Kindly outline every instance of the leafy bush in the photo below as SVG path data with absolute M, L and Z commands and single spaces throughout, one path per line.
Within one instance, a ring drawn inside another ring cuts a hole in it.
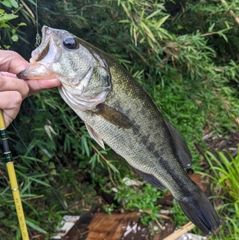
M 188 1 L 179 7 L 164 1 L 123 0 L 65 1 L 61 0 L 47 1 L 39 1 L 39 23 L 67 30 L 114 56 L 145 88 L 166 118 L 182 133 L 193 154 L 194 163 L 193 168 L 198 169 L 199 155 L 193 146 L 195 142 L 201 142 L 203 132 L 226 135 L 233 129 L 238 129 L 238 45 L 237 0 L 223 1 Z M 110 193 L 113 186 L 118 189 L 115 199 L 117 204 L 112 205 L 105 202 L 104 209 L 124 208 L 128 210 L 138 209 L 149 210 L 151 215 L 144 217 L 145 223 L 153 219 L 159 207 L 154 204 L 161 194 L 147 184 L 135 189 L 136 195 L 129 186 L 124 185 L 121 180 L 125 177 L 138 178 L 124 161 L 109 149 L 101 150 L 89 136 L 83 123 L 63 101 L 56 90 L 48 90 L 31 97 L 24 101 L 21 111 L 13 126 L 9 128 L 9 134 L 22 194 L 24 207 L 31 236 L 41 233 L 41 238 L 49 239 L 50 235 L 54 233 L 57 223 L 63 213 L 78 213 L 103 204 L 99 197 L 102 191 Z M 20 9 L 14 23 L 3 29 L 8 32 L 1 35 L 4 43 L 28 58 L 35 42 L 35 34 L 36 28 L 29 14 L 30 11 L 34 12 L 36 6 L 28 4 L 29 10 L 19 5 Z M 20 239 L 19 228 L 17 228 L 16 218 L 5 172 L 4 164 L 0 164 L 0 187 L 1 191 L 0 204 L 1 211 L 0 234 L 5 237 L 12 233 L 12 238 Z M 18 43 L 10 42 L 9 37 L 16 33 L 20 35 Z M 23 27 L 17 33 L 14 29 L 23 21 L 27 22 L 27 27 Z M 1 13 L 15 14 L 6 4 Z M 23 38 L 31 44 L 22 46 Z

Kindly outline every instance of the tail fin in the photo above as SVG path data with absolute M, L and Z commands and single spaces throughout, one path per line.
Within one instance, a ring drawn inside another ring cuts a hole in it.
M 220 225 L 220 220 L 212 205 L 204 193 L 199 189 L 198 189 L 197 193 L 179 200 L 176 199 L 185 214 L 202 232 L 206 234 L 212 234 L 212 232 L 216 230 Z

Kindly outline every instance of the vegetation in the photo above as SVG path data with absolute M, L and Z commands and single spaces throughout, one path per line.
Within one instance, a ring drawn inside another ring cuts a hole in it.
M 221 228 L 218 234 L 219 235 L 213 239 L 237 239 L 239 236 L 239 225 L 238 221 L 239 217 L 239 187 L 238 183 L 239 167 L 239 151 L 236 157 L 232 157 L 230 153 L 219 152 L 217 157 L 211 153 L 209 151 L 207 154 L 207 158 L 210 165 L 210 168 L 213 173 L 213 178 L 214 186 L 217 190 L 218 198 L 222 201 L 219 212 L 224 222 L 224 228 Z
M 85 0 L 79 1 L 65 0 L 43 1 L 38 4 L 39 22 L 40 27 L 44 24 L 53 27 L 66 29 L 112 55 L 138 80 L 151 96 L 163 114 L 183 135 L 193 154 L 193 169 L 202 171 L 198 164 L 201 159 L 193 143 L 199 143 L 205 150 L 207 146 L 202 141 L 202 135 L 208 133 L 226 137 L 234 130 L 238 130 L 239 82 L 238 60 L 239 44 L 238 36 L 239 20 L 238 0 L 232 0 L 178 1 L 174 4 L 170 1 L 118 0 Z M 109 212 L 123 208 L 127 210 L 143 210 L 145 223 L 152 224 L 160 209 L 156 202 L 164 194 L 145 183 L 141 186 L 134 187 L 128 186 L 121 180 L 125 178 L 142 180 L 130 169 L 127 163 L 108 148 L 103 150 L 90 138 L 83 123 L 60 98 L 56 89 L 42 92 L 25 100 L 18 117 L 8 130 L 24 207 L 30 234 L 35 239 L 49 239 L 64 213 L 77 214 L 100 205 Z M 36 41 L 35 8 L 34 2 L 3 0 L 0 6 L 1 47 L 15 50 L 28 59 Z M 4 164 L 1 160 L 0 165 L 0 231 L 1 239 L 20 239 L 19 229 Z M 227 239 L 223 234 L 235 236 L 237 224 L 235 220 L 238 215 L 238 202 L 224 199 L 223 206 L 220 211 L 221 216 L 229 216 L 230 232 L 225 231 L 228 226 L 223 224 L 220 234 L 221 239 Z M 211 156 L 212 162 L 216 160 L 220 169 L 214 169 L 215 182 L 227 175 L 224 159 Z M 102 192 L 116 198 L 109 202 L 102 198 Z M 183 216 L 176 205 L 173 210 L 178 212 L 171 217 Z M 232 189 L 223 184 L 226 192 L 231 193 Z M 182 220 L 175 219 L 176 223 L 180 224 Z M 114 188 L 118 190 L 116 194 L 112 193 Z M 234 162 L 232 158 L 228 163 Z
M 1 33 L 0 37 L 1 43 L 0 48 L 8 49 L 11 46 L 8 44 L 13 44 L 11 43 L 16 42 L 19 40 L 19 36 L 17 32 L 18 28 L 26 25 L 24 22 L 18 22 L 17 25 L 13 24 L 11 24 L 11 20 L 18 18 L 17 12 L 19 11 L 19 7 L 18 2 L 14 0 L 10 1 L 4 0 L 6 1 L 1 1 L 1 4 L 6 7 L 7 7 L 7 10 L 6 10 L 2 8 L 0 10 L 0 25 Z M 2 44 L 6 38 L 8 42 L 7 44 Z M 10 10 L 10 9 L 15 9 L 11 11 Z

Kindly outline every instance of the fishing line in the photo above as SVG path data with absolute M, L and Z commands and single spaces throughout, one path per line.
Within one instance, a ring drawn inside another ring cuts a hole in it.
M 35 12 L 36 20 L 35 18 L 36 26 L 36 41 L 34 46 L 37 47 L 39 46 L 41 41 L 41 37 L 39 33 L 39 26 L 38 11 L 38 0 L 35 0 Z

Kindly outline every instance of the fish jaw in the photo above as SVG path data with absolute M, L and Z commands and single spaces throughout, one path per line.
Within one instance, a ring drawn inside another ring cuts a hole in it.
M 42 29 L 43 36 L 42 41 L 38 48 L 37 48 L 32 52 L 30 62 L 25 70 L 17 74 L 18 78 L 25 79 L 46 79 L 53 78 L 57 77 L 53 70 L 52 69 L 52 65 L 57 61 L 58 61 L 60 53 L 57 45 L 57 41 L 55 41 L 54 36 L 53 37 L 47 26 L 44 26 Z
M 17 75 L 18 78 L 27 80 L 28 79 L 38 79 L 36 80 L 46 79 L 55 78 L 55 74 L 49 71 L 44 64 L 39 63 L 35 62 L 37 63 L 32 63 L 28 64 L 28 65 L 25 70 L 24 70 L 18 74 Z

